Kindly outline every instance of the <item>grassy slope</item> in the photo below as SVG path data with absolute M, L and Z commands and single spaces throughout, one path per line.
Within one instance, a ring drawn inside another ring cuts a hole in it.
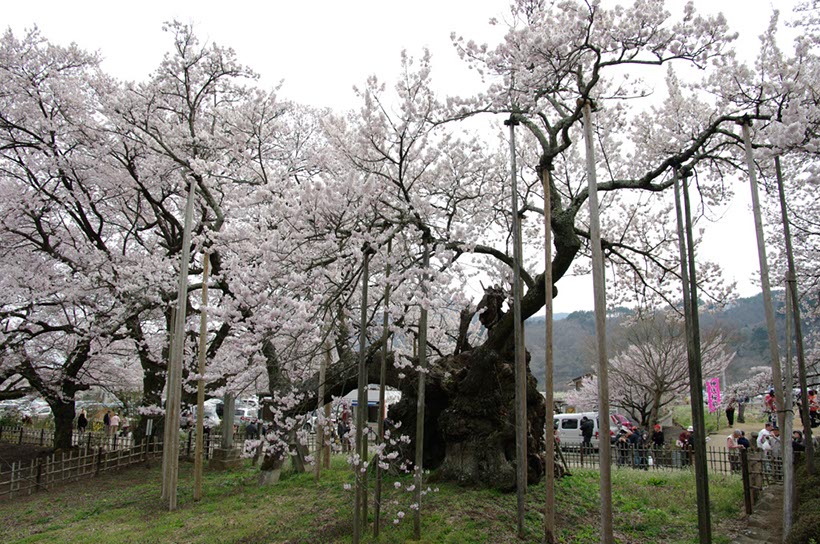
M 176 542 L 315 543 L 350 542 L 352 492 L 342 487 L 353 479 L 341 459 L 336 459 L 332 470 L 324 472 L 318 487 L 310 475 L 285 474 L 277 485 L 263 489 L 255 486 L 255 469 L 247 468 L 227 473 L 205 472 L 205 496 L 201 502 L 192 502 L 192 470 L 190 464 L 181 467 L 180 510 L 167 513 L 159 503 L 160 473 L 157 465 L 149 469 L 138 467 L 83 482 L 74 483 L 52 491 L 0 503 L 0 541 L 57 543 Z M 643 472 L 626 469 L 613 471 L 616 540 L 623 543 L 697 542 L 697 517 L 692 473 Z M 515 538 L 515 494 L 507 495 L 487 490 L 475 490 L 444 484 L 424 498 L 422 542 L 463 543 L 503 543 L 522 542 Z M 592 543 L 599 542 L 598 473 L 579 471 L 557 483 L 559 536 L 562 542 Z M 408 507 L 412 493 L 403 490 L 411 481 L 402 477 L 402 491 L 394 489 L 395 477 L 386 480 L 390 498 L 405 506 L 388 503 L 381 542 L 406 542 L 412 538 L 412 512 Z M 711 487 L 713 524 L 738 517 L 742 503 L 742 489 L 738 478 L 715 478 Z M 526 542 L 541 542 L 544 485 L 530 487 Z M 399 524 L 392 523 L 401 507 L 407 514 Z M 716 544 L 730 541 L 714 529 Z

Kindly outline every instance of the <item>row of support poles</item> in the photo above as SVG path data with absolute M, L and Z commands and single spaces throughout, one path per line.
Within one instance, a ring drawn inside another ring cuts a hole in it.
M 384 442 L 385 424 L 386 413 L 384 413 L 387 364 L 389 331 L 389 310 L 391 287 L 389 282 L 391 273 L 390 258 L 392 247 L 392 240 L 388 240 L 387 253 L 385 272 L 385 281 L 386 281 L 383 306 L 382 341 L 379 390 L 379 415 L 377 435 L 376 439 L 378 447 L 383 447 Z M 374 522 L 373 529 L 375 538 L 379 538 L 380 526 L 382 482 L 383 476 L 381 464 L 377 459 L 376 468 L 376 477 L 374 495 Z
M 758 252 L 761 284 L 768 335 L 771 363 L 773 385 L 775 390 L 775 400 L 777 412 L 777 423 L 781 430 L 784 428 L 785 411 L 784 404 L 784 392 L 777 338 L 775 317 L 772 300 L 762 220 L 756 171 L 750 137 L 750 121 L 746 120 L 741 124 L 751 191 L 753 212 Z
M 784 522 L 783 526 L 784 538 L 788 536 L 792 522 L 794 475 L 792 435 L 793 420 L 792 393 L 794 383 L 791 358 L 791 317 L 796 316 L 794 323 L 796 327 L 798 343 L 798 358 L 802 360 L 802 329 L 799 322 L 799 301 L 792 291 L 794 285 L 790 282 L 791 276 L 787 272 L 786 283 L 786 320 L 787 324 L 786 343 L 786 381 L 784 386 L 780 365 L 774 312 L 771 297 L 764 237 L 754 158 L 751 143 L 750 131 L 751 121 L 745 120 L 742 124 L 742 131 L 751 187 L 753 211 L 757 239 L 761 281 L 771 354 L 772 376 L 776 399 L 777 419 L 782 435 L 784 486 Z M 782 184 L 779 157 L 775 161 L 777 181 L 788 256 L 790 257 L 790 232 Z M 789 273 L 793 268 L 793 260 L 789 258 Z
M 686 175 L 683 176 L 683 212 L 681 208 L 681 185 L 678 175 L 678 170 L 673 170 L 676 214 L 681 266 L 681 277 L 684 302 L 685 326 L 687 341 L 687 352 L 690 386 L 690 400 L 694 433 L 693 438 L 699 537 L 700 544 L 710 544 L 712 540 L 709 496 L 704 407 L 703 399 L 700 340 L 698 311 L 697 284 L 690 210 Z
M 365 464 L 367 453 L 367 435 L 364 431 L 367 420 L 366 416 L 367 408 L 367 372 L 366 368 L 367 314 L 369 271 L 369 263 L 371 252 L 369 245 L 365 245 L 363 252 L 362 287 L 359 345 L 357 402 L 355 442 L 356 446 L 355 451 L 359 463 L 354 463 L 356 490 L 353 523 L 353 543 L 358 544 L 366 521 L 366 473 Z
M 421 285 L 422 298 L 420 309 L 418 340 L 418 361 L 419 365 L 418 382 L 418 392 L 416 421 L 414 483 L 415 487 L 415 503 L 417 507 L 414 513 L 414 540 L 421 540 L 421 506 L 423 479 L 424 426 L 425 411 L 425 394 L 427 365 L 427 322 L 428 318 L 427 299 L 428 292 L 427 277 L 430 257 L 429 234 L 425 232 L 423 240 L 423 257 Z
M 610 426 L 610 411 L 608 377 L 608 365 L 606 343 L 606 299 L 603 255 L 601 240 L 594 147 L 593 139 L 591 101 L 585 100 L 583 105 L 584 127 L 589 198 L 590 232 L 590 244 L 592 252 L 592 264 L 596 329 L 596 352 L 598 364 L 598 378 L 599 448 L 601 515 L 601 544 L 613 544 L 611 461 Z
M 509 127 L 511 156 L 511 197 L 513 240 L 513 304 L 515 375 L 515 432 L 516 454 L 517 526 L 519 538 L 525 538 L 525 523 L 527 480 L 527 452 L 526 357 L 523 336 L 523 326 L 521 316 L 521 279 L 520 268 L 522 260 L 522 251 L 520 221 L 518 206 L 515 127 L 520 123 L 512 117 L 503 123 Z
M 555 536 L 555 445 L 553 421 L 554 404 L 553 361 L 553 292 L 552 257 L 551 206 L 551 164 L 541 168 L 544 196 L 544 229 L 545 270 L 544 275 L 545 293 L 545 389 L 546 418 L 545 439 L 546 452 L 545 457 L 545 501 L 544 544 L 552 544 L 556 541 Z
M 805 356 L 803 341 L 801 317 L 799 302 L 798 289 L 796 281 L 797 276 L 792 244 L 791 233 L 788 215 L 780 161 L 780 157 L 775 157 L 774 162 L 785 242 L 787 260 L 788 264 L 787 283 L 790 287 L 786 292 L 790 296 L 792 313 L 790 317 L 793 318 L 795 341 L 798 365 L 799 385 L 802 399 L 807 399 L 807 382 Z M 812 429 L 810 423 L 808 402 L 804 401 L 800 407 L 800 412 L 806 449 L 807 470 L 810 475 L 814 475 L 814 449 L 812 437 Z M 789 379 L 788 384 L 792 388 L 793 381 Z
M 206 369 L 207 323 L 208 286 L 207 286 L 209 271 L 209 255 L 206 251 L 202 256 L 203 266 L 203 274 L 201 294 L 199 351 L 198 358 L 197 403 L 197 411 L 195 453 L 194 478 L 194 490 L 193 497 L 195 501 L 201 500 L 202 494 L 203 462 L 204 407 L 205 387 L 204 376 Z
M 171 343 L 171 353 L 167 377 L 167 383 L 163 453 L 163 481 L 162 496 L 167 502 L 169 510 L 175 510 L 177 506 L 178 465 L 179 449 L 179 435 L 178 431 L 180 415 L 182 365 L 184 350 L 184 337 L 187 305 L 188 273 L 190 254 L 192 220 L 195 189 L 195 181 L 190 179 L 184 219 L 181 261 L 178 288 L 177 306 L 174 317 L 173 336 Z

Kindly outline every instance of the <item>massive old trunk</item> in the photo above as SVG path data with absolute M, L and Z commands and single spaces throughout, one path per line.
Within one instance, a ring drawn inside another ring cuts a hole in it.
M 485 348 L 478 348 L 455 355 L 436 361 L 437 370 L 428 377 L 425 430 L 424 466 L 435 471 L 435 478 L 472 485 L 486 486 L 507 491 L 515 489 L 515 379 L 512 352 L 501 353 Z M 528 371 L 527 390 L 527 428 L 528 482 L 537 483 L 543 474 L 542 452 L 544 448 L 545 403 L 541 394 L 537 391 L 535 378 Z M 390 409 L 390 419 L 402 421 L 402 431 L 414 437 L 416 406 L 415 387 L 403 389 L 402 401 Z
M 427 374 L 426 391 L 424 468 L 434 470 L 435 478 L 508 491 L 515 488 L 515 414 L 514 409 L 515 383 L 512 351 L 478 347 L 434 361 Z M 527 381 L 528 433 L 528 482 L 537 483 L 543 474 L 542 454 L 544 447 L 545 406 L 543 397 L 537 390 L 535 377 L 528 371 Z M 389 419 L 401 423 L 400 433 L 409 435 L 413 443 L 402 453 L 411 460 L 414 450 L 417 384 L 415 375 L 404 376 L 388 361 L 387 384 L 402 390 L 402 401 L 390 408 Z M 343 360 L 328 371 L 325 402 L 350 392 L 355 384 L 355 364 Z M 317 376 L 302 385 L 307 397 L 292 413 L 304 413 L 316 407 Z M 368 357 L 368 382 L 379 382 L 379 345 L 370 346 Z

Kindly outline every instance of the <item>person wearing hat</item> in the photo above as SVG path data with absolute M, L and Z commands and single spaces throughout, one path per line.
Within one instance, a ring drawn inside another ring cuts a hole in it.
M 777 408 L 776 409 L 775 392 L 772 387 L 767 393 L 764 398 L 764 412 L 766 415 L 768 421 L 773 421 L 776 416 Z

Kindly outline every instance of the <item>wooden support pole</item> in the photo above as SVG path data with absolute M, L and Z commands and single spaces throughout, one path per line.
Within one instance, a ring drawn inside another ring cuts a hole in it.
M 177 302 L 174 325 L 174 335 L 166 388 L 166 440 L 163 451 L 163 489 L 166 493 L 168 509 L 174 511 L 177 507 L 177 498 L 179 442 L 179 435 L 178 431 L 180 414 L 182 365 L 184 352 L 184 337 L 187 305 L 188 271 L 190 256 L 192 221 L 195 187 L 195 181 L 192 177 L 189 181 L 189 189 L 185 211 Z
M 785 193 L 779 156 L 774 158 L 775 168 L 784 234 L 786 253 L 788 265 L 788 272 L 787 281 L 791 287 L 788 291 L 791 298 L 792 315 L 794 326 L 795 342 L 798 366 L 799 385 L 802 399 L 807 399 L 807 381 L 805 355 L 803 340 L 802 325 L 798 288 L 796 280 L 797 276 Z M 801 420 L 803 424 L 803 432 L 806 445 L 806 454 L 807 470 L 810 475 L 815 474 L 814 455 L 814 449 L 808 403 L 804 401 L 800 407 Z M 790 388 L 793 381 L 789 381 Z
M 693 439 L 694 453 L 692 461 L 695 467 L 699 538 L 702 544 L 711 544 L 711 520 L 709 506 L 708 471 L 706 456 L 705 435 L 705 423 L 703 401 L 700 341 L 697 294 L 697 283 L 695 271 L 694 250 L 686 176 L 683 183 L 683 211 L 681 207 L 681 187 L 677 170 L 673 170 L 677 224 L 681 265 L 681 274 L 687 343 L 687 353 L 690 387 L 690 401 L 694 431 Z
M 513 287 L 514 355 L 515 387 L 515 411 L 516 477 L 517 507 L 517 529 L 519 538 L 525 538 L 525 523 L 527 480 L 527 453 L 526 358 L 523 337 L 523 325 L 521 317 L 521 265 L 523 258 L 522 253 L 520 219 L 518 208 L 518 200 L 516 162 L 515 127 L 520 123 L 512 116 L 503 123 L 509 127 L 510 136 L 511 168 L 511 201 L 513 252 Z
M 330 453 L 331 449 L 329 443 L 323 446 L 324 456 L 323 464 L 325 469 L 330 469 Z M 331 363 L 331 345 L 329 341 L 327 342 L 324 357 L 324 365 L 327 370 Z M 324 404 L 325 423 L 330 426 L 331 416 L 331 403 Z M 328 437 L 332 436 L 332 430 L 328 432 Z
M 753 512 L 753 505 L 751 483 L 748 455 L 748 451 L 744 448 L 740 448 L 740 452 L 741 470 L 743 486 L 745 511 L 746 515 L 751 515 Z
M 556 541 L 555 520 L 555 445 L 553 421 L 554 403 L 554 390 L 553 331 L 553 292 L 552 257 L 551 206 L 551 163 L 542 169 L 542 174 L 544 197 L 544 228 L 545 274 L 544 272 L 545 292 L 545 391 L 546 415 L 545 444 L 546 448 L 545 461 L 545 497 L 544 544 L 552 544 Z
M 314 465 L 314 479 L 317 484 L 319 482 L 324 449 L 325 435 L 325 427 L 329 424 L 329 420 L 324 418 L 316 418 L 319 423 L 316 432 L 316 443 Z M 325 404 L 324 397 L 325 397 L 327 362 L 330 347 L 329 343 L 325 343 L 326 354 L 322 358 L 320 362 L 319 379 L 319 386 L 317 398 L 317 414 L 322 411 Z M 328 327 L 328 335 L 330 332 Z
M 785 356 L 784 363 L 786 390 L 784 401 L 784 425 L 781 431 L 781 441 L 783 460 L 782 464 L 784 489 L 783 494 L 783 542 L 785 542 L 791 530 L 794 501 L 794 466 L 792 436 L 793 421 L 792 402 L 793 377 L 792 354 L 792 335 L 791 318 L 792 312 L 790 290 L 792 286 L 787 271 L 785 281 Z
M 417 507 L 414 513 L 414 540 L 421 540 L 421 506 L 423 479 L 423 464 L 425 416 L 425 395 L 427 364 L 427 322 L 428 318 L 427 299 L 428 289 L 426 276 L 430 261 L 429 233 L 425 233 L 423 241 L 423 257 L 421 285 L 422 299 L 420 306 L 418 341 L 418 361 L 419 365 L 417 409 L 416 421 L 414 481 L 415 487 L 415 503 Z
M 201 500 L 202 494 L 203 462 L 204 407 L 205 387 L 204 376 L 206 369 L 207 331 L 207 309 L 208 299 L 209 253 L 205 252 L 202 257 L 203 267 L 203 274 L 201 294 L 199 350 L 198 357 L 197 406 L 196 437 L 194 467 L 194 488 L 193 497 L 195 501 Z
M 379 413 L 378 428 L 376 440 L 381 452 L 384 444 L 384 428 L 386 413 L 384 413 L 386 400 L 385 398 L 388 347 L 389 329 L 389 309 L 391 290 L 390 280 L 391 266 L 390 261 L 392 246 L 392 239 L 388 240 L 385 270 L 385 290 L 383 307 L 382 340 L 379 392 Z M 376 463 L 376 478 L 374 496 L 374 537 L 378 540 L 380 527 L 382 481 L 383 477 L 381 465 L 377 458 Z
M 591 103 L 586 99 L 583 107 L 587 173 L 589 190 L 590 242 L 592 253 L 592 266 L 594 289 L 594 304 L 596 327 L 596 351 L 598 363 L 598 386 L 599 442 L 601 517 L 601 544 L 613 544 L 612 499 L 610 424 L 610 411 L 608 377 L 608 361 L 606 345 L 606 300 L 603 251 L 601 245 L 601 238 L 593 137 Z
M 358 458 L 358 463 L 353 463 L 356 485 L 355 496 L 353 544 L 359 544 L 363 527 L 366 523 L 364 516 L 366 500 L 365 479 L 366 443 L 363 441 L 367 439 L 364 428 L 367 423 L 366 415 L 367 409 L 367 388 L 366 350 L 368 313 L 367 309 L 368 301 L 369 263 L 371 250 L 368 244 L 363 249 L 363 261 L 362 278 L 358 370 L 358 382 L 355 441 L 356 446 L 355 453 Z

